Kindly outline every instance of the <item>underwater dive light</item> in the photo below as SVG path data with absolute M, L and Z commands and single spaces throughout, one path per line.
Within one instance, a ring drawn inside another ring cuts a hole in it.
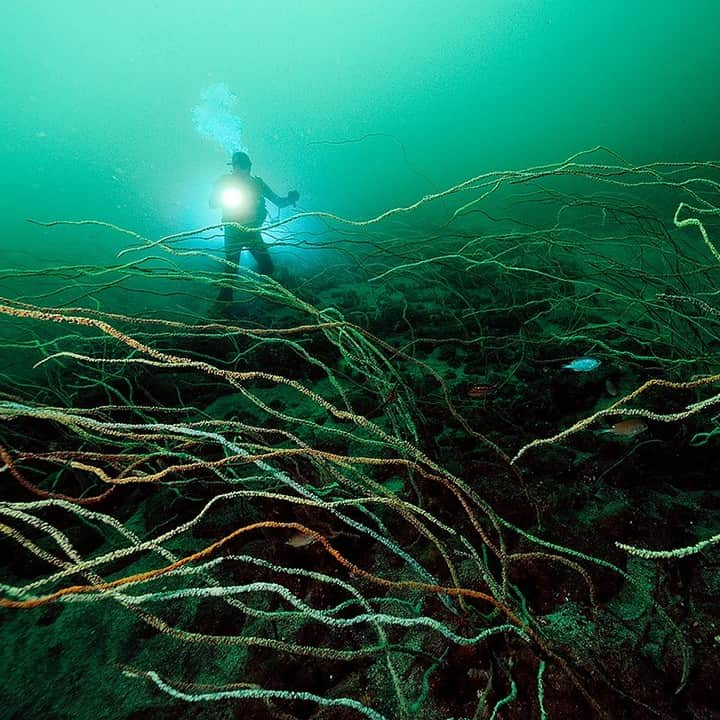
M 230 187 L 223 191 L 221 200 L 223 207 L 236 211 L 248 208 L 250 199 L 248 193 L 237 187 Z

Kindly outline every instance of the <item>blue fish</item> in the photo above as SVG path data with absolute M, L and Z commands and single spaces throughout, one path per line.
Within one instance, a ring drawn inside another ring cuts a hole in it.
M 580 357 L 562 366 L 563 369 L 567 369 L 576 372 L 588 372 L 596 369 L 601 364 L 600 360 L 590 357 Z

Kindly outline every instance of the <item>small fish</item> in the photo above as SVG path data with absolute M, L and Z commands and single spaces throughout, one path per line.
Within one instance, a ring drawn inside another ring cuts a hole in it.
M 642 418 L 634 417 L 616 423 L 609 428 L 598 431 L 604 434 L 610 434 L 618 437 L 629 438 L 633 437 L 647 430 L 647 425 Z
M 314 536 L 297 530 L 288 540 L 286 544 L 292 547 L 297 548 L 305 547 L 314 543 L 318 539 Z
M 576 372 L 588 372 L 596 369 L 602 363 L 598 359 L 590 357 L 580 357 L 562 366 L 563 369 L 567 369 Z
M 467 392 L 467 395 L 472 398 L 481 399 L 486 398 L 491 395 L 494 394 L 497 389 L 497 385 L 485 384 L 473 384 Z

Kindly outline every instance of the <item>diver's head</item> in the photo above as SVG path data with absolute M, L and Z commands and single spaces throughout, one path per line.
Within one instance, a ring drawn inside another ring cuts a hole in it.
M 251 168 L 251 162 L 249 157 L 246 153 L 239 151 L 233 153 L 231 165 L 234 173 L 249 173 Z

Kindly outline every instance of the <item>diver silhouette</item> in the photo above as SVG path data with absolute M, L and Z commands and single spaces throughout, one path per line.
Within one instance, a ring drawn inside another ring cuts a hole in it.
M 235 226 L 226 224 L 224 228 L 224 247 L 227 263 L 225 274 L 234 277 L 238 266 L 241 252 L 244 248 L 249 250 L 257 265 L 257 272 L 268 275 L 273 274 L 274 266 L 268 249 L 262 238 L 260 228 L 267 215 L 266 198 L 280 209 L 297 203 L 300 197 L 298 191 L 292 190 L 284 197 L 278 196 L 261 178 L 251 175 L 251 160 L 245 152 L 235 152 L 232 156 L 232 173 L 221 176 L 214 185 L 209 202 L 211 208 L 220 208 L 222 212 L 222 223 L 238 223 L 253 230 L 242 230 Z M 232 302 L 232 287 L 222 287 L 218 297 L 218 303 Z

